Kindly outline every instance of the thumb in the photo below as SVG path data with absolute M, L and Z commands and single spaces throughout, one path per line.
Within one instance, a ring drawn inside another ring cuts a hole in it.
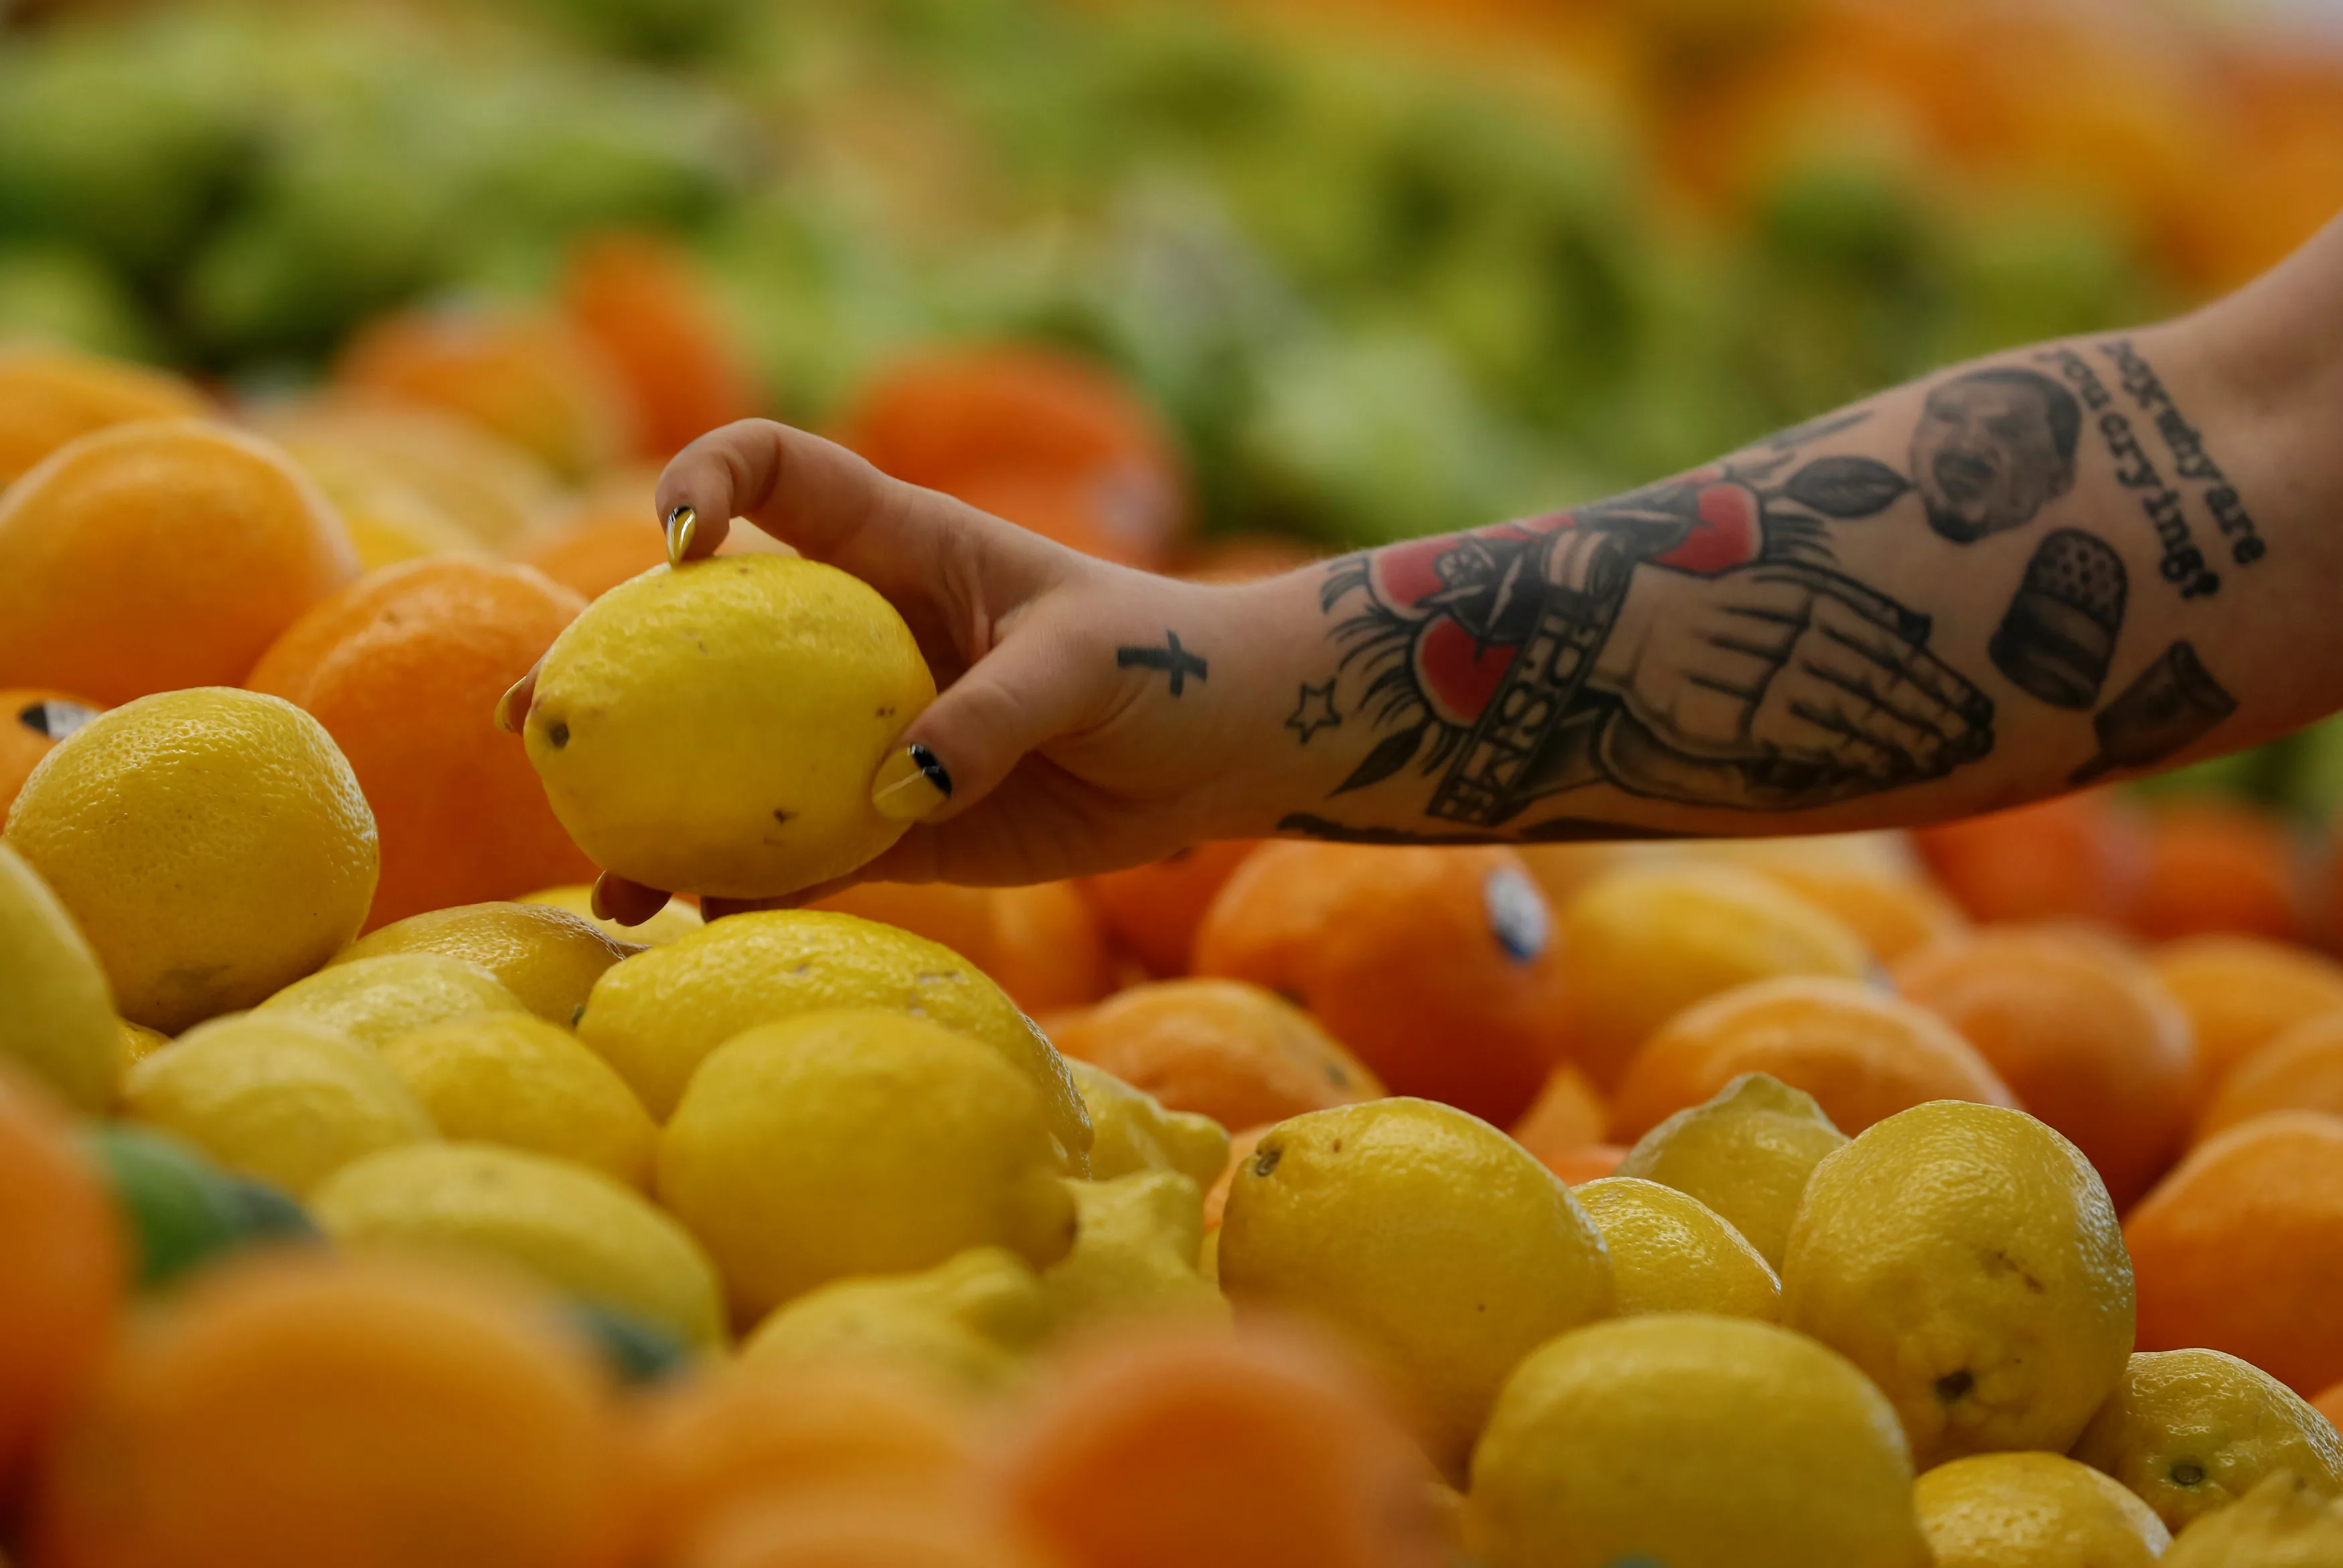
M 1028 619 L 945 690 L 904 732 L 901 748 L 881 766 L 872 782 L 872 803 L 884 816 L 938 824 L 963 812 L 988 796 L 1031 750 L 1087 727 L 1101 719 L 1114 691 L 1111 666 L 1071 630 Z

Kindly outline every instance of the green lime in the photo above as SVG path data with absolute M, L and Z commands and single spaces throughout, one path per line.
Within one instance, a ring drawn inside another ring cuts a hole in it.
M 238 1245 L 246 1229 L 224 1173 L 187 1145 L 166 1135 L 123 1122 L 92 1126 L 83 1136 L 106 1176 L 126 1230 L 136 1241 L 137 1289 L 157 1290 L 205 1261 Z
M 322 1233 L 306 1210 L 297 1201 L 273 1185 L 250 1178 L 231 1175 L 225 1178 L 228 1199 L 238 1218 L 240 1237 L 246 1241 L 310 1242 L 323 1241 Z
M 574 1298 L 567 1303 L 571 1319 L 585 1332 L 612 1374 L 622 1383 L 637 1386 L 660 1382 L 684 1370 L 689 1362 L 689 1352 L 679 1339 L 638 1316 L 608 1303 Z

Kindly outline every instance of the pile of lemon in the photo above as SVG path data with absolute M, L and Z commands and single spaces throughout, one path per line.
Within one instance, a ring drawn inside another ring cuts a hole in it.
M 702 924 L 685 904 L 631 933 L 591 920 L 579 889 L 415 916 L 359 937 L 376 879 L 374 823 L 347 766 L 316 720 L 273 697 L 206 688 L 147 697 L 104 713 L 55 749 L 24 786 L 0 850 L 0 1045 L 85 1111 L 144 1129 L 113 1160 L 158 1176 L 180 1150 L 297 1204 L 338 1246 L 453 1251 L 525 1271 L 681 1360 L 732 1354 L 770 1365 L 874 1360 L 977 1396 L 1010 1384 L 1036 1350 L 1132 1317 L 1287 1311 L 1336 1325 L 1383 1371 L 1430 1461 L 1462 1493 L 1461 1536 L 1491 1568 L 1815 1568 L 2148 1563 L 2197 1517 L 2216 1516 L 2260 1484 L 2343 1492 L 2343 1442 L 2305 1402 L 2242 1362 L 2204 1351 L 2134 1355 L 2132 1278 L 2114 1207 L 2088 1161 L 2044 1123 L 2010 1109 L 1939 1101 L 1845 1138 L 1808 1096 L 1754 1075 L 1654 1129 L 1612 1177 L 1570 1190 L 1503 1132 L 1452 1107 L 1400 1097 L 1302 1115 L 1271 1129 L 1229 1174 L 1223 1222 L 1208 1235 L 1202 1201 L 1230 1159 L 1227 1132 L 1060 1055 L 998 987 L 953 951 L 847 915 L 774 910 Z M 726 638 L 726 616 L 875 615 L 834 572 L 779 560 L 655 573 L 599 602 L 553 650 L 524 732 L 567 822 L 615 858 L 692 870 L 763 853 L 802 879 L 875 851 L 892 831 L 864 803 L 871 768 L 933 688 L 896 622 L 874 627 L 890 674 L 809 669 L 842 638 Z M 187 1236 L 142 1214 L 149 1279 Z M 692 578 L 715 603 L 676 608 Z

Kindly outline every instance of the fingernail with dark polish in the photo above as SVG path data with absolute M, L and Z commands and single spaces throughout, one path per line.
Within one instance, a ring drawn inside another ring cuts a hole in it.
M 696 511 L 689 505 L 677 507 L 668 516 L 665 525 L 667 554 L 671 569 L 683 564 L 696 536 Z
M 925 745 L 912 744 L 895 753 L 880 769 L 872 783 L 871 803 L 881 815 L 899 820 L 920 820 L 930 816 L 950 800 L 953 784 L 946 768 Z

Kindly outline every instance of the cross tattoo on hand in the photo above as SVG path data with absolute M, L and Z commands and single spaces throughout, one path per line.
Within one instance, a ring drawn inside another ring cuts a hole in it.
M 1169 677 L 1171 696 L 1176 699 L 1182 695 L 1186 678 L 1192 675 L 1200 682 L 1207 678 L 1206 659 L 1184 649 L 1176 632 L 1166 630 L 1167 645 L 1164 648 L 1128 646 L 1117 648 L 1117 668 L 1137 667 L 1165 671 Z

